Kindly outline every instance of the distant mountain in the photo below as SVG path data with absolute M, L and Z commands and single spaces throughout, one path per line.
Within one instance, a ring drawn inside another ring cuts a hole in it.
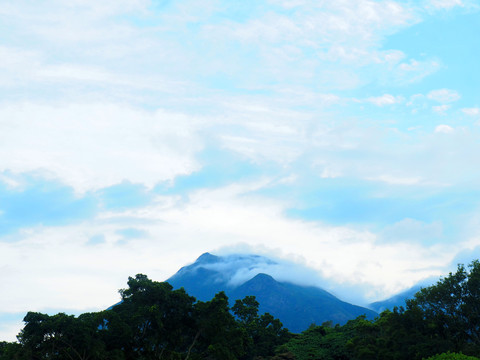
M 267 312 L 280 319 L 284 325 L 292 332 L 300 332 L 305 330 L 313 323 L 320 325 L 326 321 L 331 321 L 335 324 L 343 324 L 349 320 L 365 314 L 370 320 L 378 314 L 371 310 L 342 301 L 323 289 L 316 287 L 301 286 L 293 283 L 277 281 L 270 275 L 261 272 L 260 269 L 275 266 L 275 262 L 262 256 L 252 255 L 234 255 L 222 257 L 205 253 L 197 259 L 195 263 L 180 269 L 177 273 L 167 280 L 174 288 L 184 287 L 189 294 L 203 301 L 210 300 L 218 291 L 225 291 L 231 302 L 249 295 L 255 296 L 260 304 L 260 313 Z
M 371 303 L 368 307 L 373 310 L 379 313 L 387 309 L 391 310 L 395 307 L 401 307 L 399 306 L 406 307 L 406 300 L 413 298 L 415 294 L 421 289 L 421 285 L 417 285 L 413 287 L 400 293 L 389 298 L 384 300 Z
M 195 296 L 198 300 L 207 301 L 213 298 L 215 294 L 221 290 L 230 290 L 230 286 L 228 286 L 226 278 L 217 270 L 209 269 L 209 265 L 220 263 L 220 258 L 209 253 L 205 253 L 198 258 L 194 264 L 181 268 L 177 273 L 167 280 L 174 288 L 184 287 L 190 295 Z
M 424 280 L 410 288 L 402 292 L 387 299 L 380 301 L 374 302 L 368 305 L 368 309 L 369 308 L 379 313 L 387 309 L 391 310 L 395 307 L 406 306 L 406 299 L 413 299 L 415 294 L 423 288 L 430 286 L 439 280 L 435 277 L 431 277 Z

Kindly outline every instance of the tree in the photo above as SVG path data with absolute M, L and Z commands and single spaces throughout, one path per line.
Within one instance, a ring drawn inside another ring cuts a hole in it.
M 11 342 L 0 342 L 0 360 L 29 360 L 30 358 L 26 356 L 26 355 L 23 350 L 21 345 L 19 343 Z
M 235 320 L 234 316 L 231 314 L 226 294 L 223 291 L 216 294 L 212 300 L 205 302 L 198 301 L 195 305 L 195 315 L 197 332 L 195 338 L 197 339 L 194 346 L 201 359 L 231 360 L 235 360 L 241 357 L 245 352 L 246 333 Z
M 351 350 L 348 346 L 349 342 L 354 336 L 354 321 L 341 326 L 332 326 L 331 322 L 327 322 L 319 326 L 312 325 L 305 331 L 300 334 L 294 336 L 285 344 L 277 348 L 277 357 L 285 356 L 292 359 L 292 354 L 296 360 L 348 360 L 353 359 Z
M 448 353 L 444 353 L 430 357 L 425 360 L 478 360 L 479 358 L 471 356 L 464 355 L 461 353 L 454 353 L 446 352 Z
M 241 300 L 236 300 L 232 310 L 236 317 L 244 326 L 248 326 L 254 323 L 258 318 L 258 309 L 260 305 L 255 296 L 247 296 Z
M 472 355 L 480 353 L 480 261 L 474 261 L 469 265 L 468 270 L 462 265 L 458 265 L 457 271 L 440 280 L 434 285 L 423 289 L 415 295 L 415 298 L 407 302 L 407 311 L 421 311 L 424 320 L 428 325 L 432 339 L 436 338 L 443 349 L 457 352 L 461 351 Z
M 112 349 L 118 347 L 125 353 L 127 358 L 155 359 L 162 358 L 175 358 L 188 351 L 194 331 L 193 306 L 195 299 L 187 294 L 183 289 L 173 290 L 172 286 L 165 282 L 156 282 L 149 279 L 146 275 L 138 274 L 134 278 L 129 277 L 127 284 L 129 288 L 120 290 L 122 302 L 111 309 L 115 314 L 108 319 L 107 329 L 112 330 L 113 336 L 109 336 L 108 343 Z M 115 335 L 122 339 L 122 344 L 116 343 Z
M 258 311 L 259 304 L 256 300 L 255 296 L 247 296 L 241 300 L 236 300 L 232 310 L 240 324 L 247 334 L 246 351 L 244 358 L 249 359 L 259 356 L 261 357 L 274 355 L 276 347 L 288 341 L 292 337 L 287 328 L 284 328 L 281 322 L 268 313 L 259 316 Z
M 84 314 L 77 318 L 72 315 L 68 315 L 61 313 L 51 316 L 39 313 L 30 312 L 24 317 L 25 326 L 18 336 L 21 345 L 25 354 L 32 359 L 57 359 L 84 360 L 103 359 L 106 355 L 104 345 L 98 335 L 99 319 L 93 314 Z

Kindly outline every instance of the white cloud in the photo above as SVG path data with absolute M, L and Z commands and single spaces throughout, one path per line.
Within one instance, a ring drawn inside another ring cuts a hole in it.
M 440 103 L 449 103 L 457 101 L 461 98 L 460 94 L 457 91 L 448 89 L 436 89 L 438 90 L 434 90 L 430 91 L 427 95 L 427 98 L 436 101 Z
M 195 133 L 201 125 L 201 121 L 178 114 L 161 111 L 149 112 L 117 104 L 104 104 L 94 103 L 74 104 L 58 107 L 25 103 L 0 107 L 0 146 L 1 152 L 11 155 L 0 160 L 0 170 L 16 173 L 29 172 L 39 172 L 48 177 L 56 178 L 73 187 L 78 191 L 83 191 L 105 187 L 127 180 L 152 186 L 161 180 L 171 180 L 179 174 L 187 174 L 199 168 L 193 155 L 203 147 L 202 142 Z
M 376 126 L 366 126 L 355 121 L 336 121 L 319 112 L 315 118 L 304 112 L 288 110 L 282 103 L 244 102 L 241 98 L 229 103 L 226 112 L 230 115 L 221 117 L 197 117 L 164 111 L 145 111 L 117 104 L 83 103 L 60 107 L 26 104 L 0 107 L 0 125 L 4 130 L 0 135 L 0 150 L 12 155 L 0 159 L 0 170 L 14 173 L 35 172 L 49 178 L 55 178 L 73 187 L 79 192 L 106 187 L 126 180 L 151 186 L 161 181 L 172 180 L 177 176 L 198 170 L 201 166 L 196 160 L 196 155 L 208 142 L 218 144 L 225 150 L 233 151 L 257 165 L 272 161 L 289 170 L 303 172 L 309 169 L 324 178 L 346 177 L 379 179 L 386 182 L 414 182 L 420 178 L 422 183 L 447 183 L 459 181 L 465 172 L 469 173 L 472 168 L 467 166 L 464 171 L 443 171 L 439 168 L 432 169 L 427 159 L 420 156 L 423 152 L 435 151 L 439 154 L 450 151 L 454 154 L 472 153 L 472 143 L 459 141 L 452 149 L 453 144 L 429 143 L 428 139 Z M 393 141 L 387 144 L 382 140 L 387 137 Z M 463 166 L 464 161 L 459 161 L 454 167 Z M 355 158 L 348 156 L 354 151 Z M 305 169 L 305 159 L 309 159 Z
M 145 13 L 151 4 L 151 0 L 105 0 L 101 2 L 93 0 L 76 0 L 66 3 L 56 0 L 52 1 L 66 6 L 74 11 L 83 10 L 83 9 L 98 15 L 99 16 L 114 15 L 135 12 Z
M 6 174 L 4 174 L 0 173 L 0 181 L 7 185 L 8 188 L 13 189 L 17 189 L 21 187 L 22 185 L 20 181 L 13 176 Z
M 379 181 L 394 185 L 418 185 L 422 183 L 422 179 L 419 177 L 400 177 L 389 175 L 380 175 L 380 176 L 372 178 L 368 178 L 368 180 L 375 181 Z
M 447 9 L 447 10 L 457 6 L 463 7 L 465 5 L 464 4 L 462 0 L 430 0 L 429 2 L 429 6 L 430 6 L 437 9 Z
M 377 97 L 370 97 L 365 100 L 366 101 L 378 106 L 383 107 L 381 106 L 391 105 L 403 102 L 404 101 L 403 97 L 399 96 L 394 96 L 390 94 L 384 94 L 384 95 Z
M 122 42 L 122 38 L 127 41 L 131 40 L 132 35 L 139 33 L 126 22 L 116 22 L 114 17 L 128 14 L 129 16 L 144 15 L 150 2 L 146 0 L 107 1 L 97 2 L 88 0 L 84 1 L 71 1 L 67 3 L 55 0 L 48 0 L 41 4 L 22 1 L 10 2 L 9 6 L 3 7 L 4 15 L 8 17 L 12 24 L 11 31 L 26 31 L 29 35 L 29 39 L 34 39 L 34 44 L 24 40 L 23 44 L 36 49 L 40 49 L 42 44 L 63 44 L 65 48 L 55 48 L 56 53 L 64 55 L 64 51 L 73 51 L 82 59 L 89 52 L 105 41 Z M 91 47 L 85 47 L 87 43 Z M 81 50 L 87 51 L 82 54 Z
M 425 101 L 425 95 L 421 94 L 415 94 L 410 96 L 409 101 L 405 104 L 410 107 L 414 107 L 419 108 L 417 107 L 422 107 L 426 106 Z
M 448 134 L 454 132 L 454 128 L 448 125 L 443 124 L 441 125 L 436 126 L 434 132 L 437 133 L 443 133 Z
M 62 80 L 66 81 L 70 80 L 74 80 L 90 82 L 98 82 L 102 83 L 109 82 L 119 82 L 114 80 L 115 76 L 100 68 L 90 67 L 81 65 L 67 64 L 61 64 L 63 65 L 47 66 L 40 69 L 37 74 L 40 78 L 45 78 L 49 80 Z
M 37 68 L 42 61 L 42 57 L 40 53 L 34 51 L 29 49 L 25 49 L 9 46 L 4 46 L 0 45 L 0 92 L 2 87 L 9 88 L 13 88 L 24 85 L 29 83 Z
M 320 176 L 322 178 L 334 178 L 341 177 L 342 175 L 342 173 L 338 170 L 332 167 L 326 167 L 321 171 Z
M 432 111 L 438 114 L 443 115 L 451 108 L 451 105 L 443 104 L 445 105 L 432 106 Z
M 466 115 L 475 117 L 479 115 L 480 115 L 480 108 L 475 107 L 473 108 L 464 108 L 460 110 Z
M 419 94 L 412 95 L 407 103 L 407 106 L 413 107 L 415 111 L 422 109 L 430 108 L 431 102 L 427 101 L 430 100 L 440 103 L 440 105 L 431 106 L 432 111 L 438 114 L 443 115 L 452 107 L 451 103 L 455 102 L 461 99 L 461 95 L 456 91 L 448 89 L 439 89 L 431 91 L 425 95 Z
M 379 53 L 380 56 L 378 60 L 379 63 L 386 63 L 394 65 L 399 63 L 404 59 L 406 58 L 406 54 L 403 52 L 399 50 L 386 50 Z
M 296 256 L 305 259 L 306 263 L 326 278 L 335 279 L 336 284 L 363 284 L 364 288 L 375 289 L 376 296 L 382 297 L 421 279 L 425 273 L 415 274 L 415 270 L 424 270 L 430 275 L 438 272 L 437 267 L 449 262 L 461 248 L 447 245 L 433 247 L 404 243 L 378 244 L 374 233 L 345 226 L 329 226 L 318 223 L 288 219 L 284 214 L 287 204 L 250 193 L 271 183 L 267 179 L 256 183 L 237 184 L 214 190 L 201 190 L 191 194 L 187 201 L 173 197 L 160 198 L 156 204 L 134 210 L 100 214 L 98 218 L 76 225 L 25 229 L 14 242 L 0 243 L 0 259 L 3 267 L 0 277 L 5 287 L 11 289 L 9 297 L 0 297 L 0 305 L 5 312 L 42 311 L 48 308 L 59 308 L 80 311 L 105 308 L 118 300 L 117 289 L 125 286 L 127 277 L 142 272 L 157 280 L 164 280 L 185 264 L 204 252 L 243 243 L 266 254 L 273 252 L 282 257 Z M 122 243 L 118 228 L 134 228 L 145 233 L 144 237 Z M 102 233 L 105 241 L 96 245 L 88 245 L 89 238 Z
M 337 44 L 341 43 L 348 44 L 370 44 L 377 39 L 377 33 L 382 31 L 389 32 L 395 27 L 408 25 L 416 21 L 414 13 L 406 7 L 394 1 L 385 1 L 373 2 L 365 0 L 356 1 L 348 0 L 339 2 L 324 2 L 314 4 L 310 2 L 296 3 L 293 15 L 288 18 L 280 13 L 268 12 L 263 19 L 249 22 L 245 24 L 232 24 L 234 33 L 244 40 L 255 41 L 274 41 L 287 40 L 306 45 L 312 45 L 320 43 Z M 285 5 L 289 8 L 293 7 L 291 3 L 280 2 L 280 5 Z
M 259 79 L 272 78 L 284 81 L 287 76 L 289 82 L 302 83 L 317 87 L 321 85 L 324 89 L 342 89 L 355 88 L 366 82 L 378 81 L 378 77 L 367 71 L 362 71 L 364 67 L 371 66 L 375 68 L 373 72 L 381 70 L 388 72 L 390 67 L 405 57 L 403 51 L 392 49 L 381 49 L 381 42 L 384 37 L 419 20 L 413 10 L 397 2 L 389 1 L 374 2 L 365 0 L 357 1 L 348 0 L 340 2 L 323 2 L 317 3 L 305 2 L 286 3 L 282 1 L 275 3 L 293 10 L 288 13 L 272 10 L 261 14 L 245 21 L 238 22 L 231 20 L 204 27 L 204 38 L 213 39 L 222 46 L 235 42 L 239 42 L 238 48 L 247 48 L 259 55 L 257 65 L 249 68 L 253 80 L 258 84 Z M 236 52 L 239 57 L 244 54 Z
M 404 85 L 418 82 L 430 75 L 438 71 L 442 66 L 438 59 L 430 59 L 421 61 L 414 59 L 410 59 L 409 61 L 400 63 L 392 69 L 390 69 L 385 77 L 386 77 L 385 83 L 391 80 L 395 81 L 396 84 L 400 85 Z
M 220 145 L 222 149 L 235 152 L 258 165 L 272 161 L 291 171 L 312 171 L 326 178 L 345 177 L 378 179 L 387 183 L 414 184 L 419 181 L 424 184 L 457 182 L 473 169 L 463 160 L 445 164 L 443 168 L 434 167 L 425 154 L 441 154 L 468 159 L 471 154 L 476 152 L 475 133 L 464 140 L 454 138 L 454 143 L 431 142 L 426 134 L 413 135 L 401 131 L 393 132 L 386 128 L 362 124 L 355 121 L 336 121 L 317 111 L 318 118 L 302 112 L 285 109 L 275 103 L 246 103 L 238 100 L 229 104 L 227 117 L 197 117 L 166 111 L 145 111 L 117 104 L 83 103 L 60 107 L 26 104 L 0 107 L 0 126 L 4 129 L 0 135 L 0 150 L 11 155 L 0 160 L 0 170 L 14 173 L 31 172 L 58 179 L 80 192 L 109 186 L 126 180 L 151 186 L 161 181 L 172 180 L 177 176 L 199 170 L 201 165 L 196 160 L 196 154 L 210 141 Z M 305 169 L 305 158 L 309 162 Z M 447 131 L 441 127 L 436 130 Z
M 324 90 L 349 89 L 378 80 L 377 71 L 388 72 L 401 61 L 410 61 L 402 51 L 394 49 L 381 49 L 382 41 L 390 34 L 419 21 L 414 9 L 395 1 L 383 1 L 373 2 L 369 0 L 315 3 L 302 1 L 286 2 L 281 1 L 276 4 L 293 9 L 288 15 L 274 7 L 267 11 L 261 6 L 254 6 L 250 16 L 240 21 L 228 12 L 229 5 L 221 6 L 215 2 L 199 4 L 194 1 L 170 6 L 166 12 L 152 10 L 149 1 L 107 1 L 100 4 L 78 1 L 66 4 L 56 1 L 50 3 L 56 11 L 49 11 L 49 5 L 34 5 L 20 1 L 10 5 L 9 10 L 5 10 L 18 26 L 17 31 L 27 28 L 36 44 L 22 43 L 18 45 L 40 52 L 41 61 L 29 66 L 22 66 L 19 73 L 33 81 L 43 84 L 42 89 L 62 97 L 67 84 L 70 96 L 88 93 L 98 96 L 97 92 L 114 96 L 142 97 L 145 102 L 145 94 L 137 94 L 140 84 L 148 84 L 148 90 L 166 91 L 174 84 L 184 83 L 184 87 L 192 91 L 200 80 L 199 94 L 208 87 L 208 77 L 220 74 L 239 87 L 269 88 L 271 83 L 280 83 L 279 89 L 292 84 L 305 86 L 316 91 L 319 85 Z M 408 70 L 407 81 L 401 69 L 399 77 L 408 82 L 429 74 L 422 69 Z M 78 81 L 91 83 L 92 88 L 84 88 Z M 117 15 L 126 16 L 126 21 L 118 22 Z M 144 20 L 149 26 L 135 26 Z M 55 55 L 43 50 L 55 48 Z M 210 21 L 220 13 L 220 20 Z M 122 86 L 121 92 L 115 88 L 116 84 Z M 196 23 L 193 33 L 190 23 Z M 30 88 L 30 84 L 16 84 Z M 363 71 L 366 66 L 373 70 Z

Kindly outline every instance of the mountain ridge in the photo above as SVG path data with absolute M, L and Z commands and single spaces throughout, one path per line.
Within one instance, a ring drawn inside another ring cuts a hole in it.
M 276 265 L 275 261 L 259 255 L 234 255 L 225 257 L 204 253 L 192 264 L 183 267 L 175 274 L 167 280 L 174 288 L 182 287 L 191 295 L 202 301 L 210 300 L 218 291 L 225 291 L 231 302 L 243 298 L 248 295 L 255 296 L 260 304 L 259 309 L 260 314 L 267 312 L 281 320 L 285 327 L 294 332 L 300 332 L 305 330 L 312 324 L 321 324 L 327 321 L 342 324 L 361 315 L 371 319 L 378 315 L 375 311 L 343 301 L 320 287 L 299 285 L 291 282 L 283 281 L 278 281 L 271 275 L 261 271 L 265 264 Z

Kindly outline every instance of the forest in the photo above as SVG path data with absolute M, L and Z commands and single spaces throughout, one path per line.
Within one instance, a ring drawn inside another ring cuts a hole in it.
M 361 316 L 341 326 L 333 323 L 313 324 L 301 334 L 291 334 L 279 320 L 267 313 L 259 314 L 257 300 L 251 295 L 230 304 L 226 294 L 220 291 L 208 302 L 197 301 L 182 289 L 175 290 L 168 282 L 156 282 L 141 274 L 129 278 L 126 289 L 120 290 L 121 301 L 107 310 L 75 316 L 62 313 L 51 315 L 34 312 L 27 313 L 17 342 L 0 342 L 0 360 L 152 360 L 156 359 L 175 360 L 354 360 L 450 360 L 475 360 L 480 353 L 480 261 L 474 261 L 468 266 L 458 265 L 457 271 L 442 278 L 434 285 L 422 289 L 402 307 L 384 311 L 372 321 Z

